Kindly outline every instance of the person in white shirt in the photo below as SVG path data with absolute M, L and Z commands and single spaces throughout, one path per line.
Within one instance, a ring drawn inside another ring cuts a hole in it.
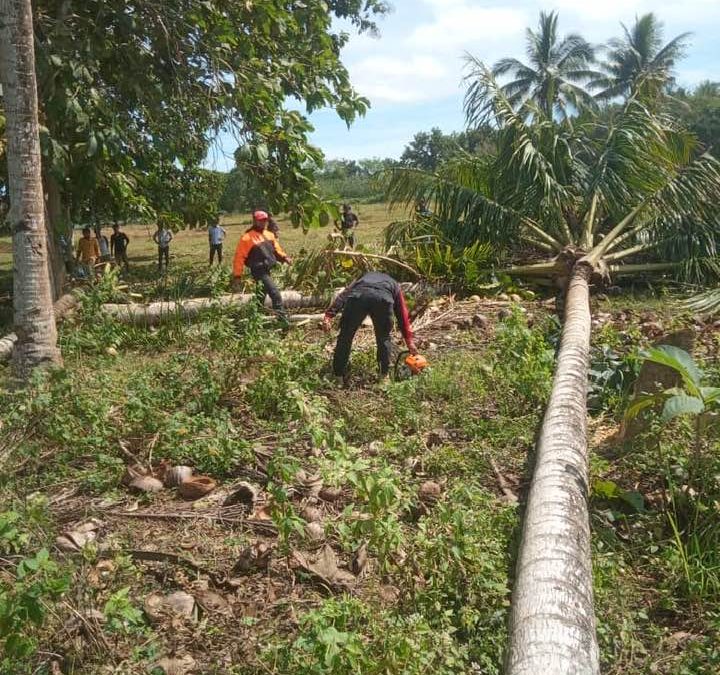
M 168 229 L 165 225 L 158 223 L 157 229 L 153 236 L 154 241 L 158 247 L 158 270 L 162 271 L 163 258 L 165 262 L 166 271 L 169 263 L 169 249 L 173 236 L 172 231 Z
M 219 219 L 215 218 L 213 223 L 208 227 L 209 251 L 209 265 L 212 266 L 216 252 L 219 266 L 222 264 L 223 254 L 223 243 L 226 232 L 219 224 Z

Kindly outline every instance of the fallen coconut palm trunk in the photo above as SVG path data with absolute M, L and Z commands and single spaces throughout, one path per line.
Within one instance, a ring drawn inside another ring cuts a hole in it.
M 54 313 L 56 321 L 60 320 L 73 308 L 77 305 L 78 300 L 77 296 L 72 293 L 68 293 L 60 297 L 54 304 Z M 0 362 L 4 362 L 10 359 L 18 336 L 14 332 L 0 338 Z
M 131 324 L 152 326 L 170 320 L 178 318 L 188 319 L 196 316 L 202 311 L 219 306 L 223 307 L 235 305 L 241 305 L 256 300 L 257 296 L 253 293 L 224 295 L 217 298 L 197 298 L 174 302 L 156 302 L 148 304 L 103 304 L 102 311 L 106 314 L 122 322 Z M 327 295 L 304 295 L 296 291 L 282 291 L 283 302 L 286 308 L 322 307 L 328 304 L 333 296 Z M 270 307 L 269 298 L 265 306 Z M 303 315 L 303 320 L 309 318 Z
M 507 671 L 508 675 L 598 675 L 599 659 L 594 616 L 588 502 L 588 474 L 586 402 L 591 324 L 588 283 L 592 266 L 582 261 L 574 266 L 568 290 L 564 328 L 553 385 L 538 444 L 535 468 L 525 514 L 512 603 Z

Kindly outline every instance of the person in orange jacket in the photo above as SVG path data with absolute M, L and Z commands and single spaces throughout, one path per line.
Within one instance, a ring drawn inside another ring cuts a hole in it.
M 291 259 L 282 248 L 274 234 L 266 230 L 269 215 L 264 211 L 258 210 L 253 213 L 253 223 L 251 228 L 247 230 L 238 243 L 233 262 L 233 276 L 236 281 L 240 279 L 246 266 L 249 268 L 252 278 L 262 286 L 261 298 L 263 304 L 267 295 L 271 298 L 273 309 L 284 318 L 285 314 L 281 293 L 271 276 L 271 271 L 279 261 L 290 265 Z

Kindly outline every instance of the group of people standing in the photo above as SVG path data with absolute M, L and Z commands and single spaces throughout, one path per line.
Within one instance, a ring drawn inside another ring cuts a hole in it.
M 74 259 L 81 276 L 88 277 L 94 276 L 94 268 L 97 263 L 110 261 L 114 256 L 116 263 L 127 269 L 129 265 L 127 250 L 130 239 L 121 229 L 119 224 L 115 223 L 112 227 L 113 233 L 109 240 L 102 232 L 101 228 L 96 228 L 94 232 L 88 227 L 83 228 Z

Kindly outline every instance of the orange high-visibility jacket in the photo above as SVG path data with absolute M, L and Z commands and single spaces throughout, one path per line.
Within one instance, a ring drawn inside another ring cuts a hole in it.
M 253 277 L 258 278 L 268 271 L 280 260 L 287 261 L 287 255 L 274 235 L 267 230 L 261 231 L 249 229 L 241 238 L 237 246 L 233 263 L 233 277 L 241 277 L 246 264 L 249 268 Z

